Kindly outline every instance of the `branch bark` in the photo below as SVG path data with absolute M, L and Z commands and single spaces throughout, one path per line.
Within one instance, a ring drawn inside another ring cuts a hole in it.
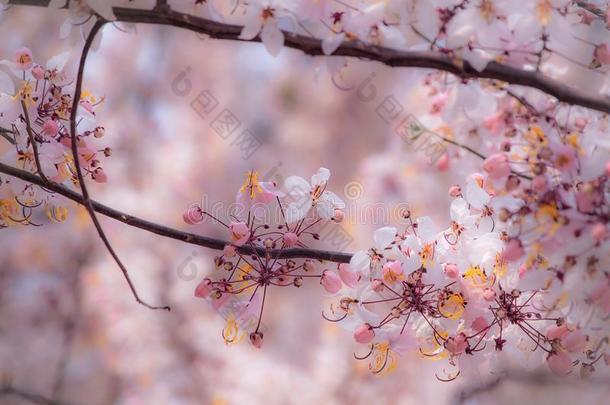
M 487 78 L 538 89 L 566 103 L 578 105 L 610 114 L 610 98 L 599 95 L 594 95 L 574 87 L 570 87 L 557 80 L 538 72 L 525 70 L 492 61 L 480 73 L 467 61 L 434 51 L 412 51 L 400 50 L 367 44 L 361 41 L 346 41 L 332 55 L 359 58 L 378 62 L 393 67 L 405 67 L 428 68 L 446 71 L 462 78 Z M 219 39 L 252 42 L 261 42 L 260 36 L 250 40 L 239 39 L 242 26 L 222 23 L 177 12 L 165 7 L 149 10 L 114 7 L 114 12 L 118 21 L 133 23 L 141 23 L 173 26 L 208 35 L 212 38 Z M 323 55 L 320 39 L 284 31 L 285 46 L 299 50 L 306 54 L 314 56 Z M 23 5 L 48 6 L 49 0 L 11 0 L 8 4 Z
M 128 225 L 165 237 L 186 243 L 216 250 L 222 250 L 230 242 L 220 239 L 212 238 L 182 231 L 136 217 L 117 210 L 95 201 L 91 200 L 94 210 L 103 215 Z M 266 252 L 273 257 L 284 258 L 305 258 L 342 263 L 348 263 L 351 258 L 352 254 L 348 253 L 302 248 L 279 249 L 267 250 L 260 248 L 253 249 L 247 245 L 237 248 L 241 254 L 255 254 L 264 256 Z M 26 171 L 0 163 L 0 172 L 39 186 L 63 196 L 79 204 L 84 205 L 84 199 L 82 195 L 54 182 L 45 183 L 40 177 Z

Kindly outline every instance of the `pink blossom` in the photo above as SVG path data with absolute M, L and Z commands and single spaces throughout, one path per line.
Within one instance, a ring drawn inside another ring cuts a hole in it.
M 497 153 L 492 155 L 491 155 L 484 161 L 483 166 L 483 170 L 488 173 L 489 177 L 495 180 L 505 179 L 509 175 L 511 171 L 506 154 L 502 153 Z
M 366 323 L 359 326 L 354 332 L 353 336 L 356 342 L 363 344 L 367 344 L 371 342 L 375 337 L 375 333 L 373 329 L 370 324 Z
M 236 246 L 241 246 L 247 242 L 250 237 L 251 233 L 249 228 L 246 223 L 242 222 L 233 222 L 229 225 L 229 229 L 232 243 Z
M 383 279 L 388 283 L 393 284 L 403 279 L 403 273 L 402 264 L 398 261 L 391 261 L 386 263 L 383 267 L 382 271 Z
M 18 70 L 27 70 L 32 67 L 33 63 L 31 50 L 25 47 L 23 47 L 16 50 L 14 54 L 14 61 Z
M 324 270 L 321 278 L 320 283 L 328 293 L 334 294 L 341 290 L 342 286 L 342 282 L 340 277 L 335 273 L 329 270 Z

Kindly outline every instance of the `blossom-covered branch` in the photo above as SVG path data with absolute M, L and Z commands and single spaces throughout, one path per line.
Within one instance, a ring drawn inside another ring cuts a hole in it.
M 107 206 L 92 199 L 92 204 L 96 212 L 125 224 L 165 237 L 194 245 L 216 250 L 222 250 L 230 242 L 220 239 L 213 238 L 182 231 L 146 220 L 120 211 Z M 46 183 L 39 177 L 27 171 L 4 164 L 0 162 L 0 172 L 39 186 L 65 197 L 79 204 L 84 205 L 84 199 L 80 194 L 54 182 Z M 296 248 L 271 250 L 268 252 L 275 257 L 282 258 L 305 258 L 343 263 L 348 263 L 352 255 L 348 253 L 295 247 Z M 251 254 L 263 255 L 265 249 L 247 246 L 238 247 L 239 252 L 246 255 Z
M 610 98 L 595 94 L 566 85 L 538 71 L 530 71 L 505 64 L 491 61 L 481 70 L 475 68 L 469 61 L 447 52 L 399 50 L 367 43 L 360 40 L 345 40 L 338 46 L 331 55 L 359 58 L 379 62 L 392 67 L 411 67 L 437 69 L 451 73 L 463 79 L 474 78 L 483 78 L 500 80 L 511 84 L 526 86 L 538 89 L 554 97 L 559 101 L 610 113 Z M 244 27 L 220 22 L 175 11 L 168 7 L 155 8 L 151 10 L 115 7 L 113 11 L 117 21 L 132 23 L 141 23 L 167 25 L 186 29 L 218 39 L 257 42 L 262 41 L 262 34 L 246 40 L 241 33 Z M 322 39 L 282 30 L 285 46 L 296 49 L 313 56 L 325 55 Z M 11 0 L 8 4 L 24 4 L 42 6 L 48 6 L 49 0 Z

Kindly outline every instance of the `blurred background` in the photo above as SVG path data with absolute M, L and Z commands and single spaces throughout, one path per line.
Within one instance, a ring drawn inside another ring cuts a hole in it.
M 209 222 L 194 227 L 184 224 L 181 213 L 192 203 L 231 204 L 246 172 L 253 169 L 277 183 L 291 174 L 307 178 L 323 165 L 333 172 L 329 188 L 344 198 L 348 206 L 341 244 L 328 249 L 352 251 L 369 245 L 373 229 L 387 224 L 400 225 L 400 212 L 407 207 L 416 215 L 430 215 L 440 224 L 448 221 L 447 187 L 461 182 L 479 163 L 467 158 L 441 172 L 427 156 L 402 142 L 394 132 L 396 121 L 386 122 L 378 107 L 389 96 L 403 106 L 402 116 L 422 114 L 430 107 L 424 89 L 418 86 L 429 71 L 385 68 L 378 64 L 352 61 L 335 83 L 330 78 L 327 59 L 309 57 L 286 48 L 274 59 L 260 45 L 211 40 L 177 28 L 149 26 L 126 27 L 110 25 L 104 29 L 100 48 L 89 60 L 83 88 L 106 99 L 97 116 L 106 129 L 105 143 L 114 153 L 103 165 L 110 179 L 106 184 L 88 184 L 95 199 L 124 212 L 173 227 L 225 239 L 223 228 Z M 439 382 L 425 359 L 404 357 L 396 373 L 379 377 L 370 374 L 366 363 L 356 361 L 350 335 L 319 316 L 328 303 L 315 282 L 300 289 L 274 290 L 265 312 L 265 344 L 260 351 L 245 343 L 227 348 L 220 334 L 225 321 L 204 302 L 193 297 L 194 286 L 213 268 L 214 251 L 174 242 L 100 216 L 112 244 L 128 268 L 140 294 L 147 302 L 172 306 L 172 312 L 152 311 L 136 304 L 118 268 L 107 254 L 84 210 L 71 203 L 69 221 L 40 227 L 16 227 L 0 230 L 0 381 L 5 384 L 71 404 L 249 404 L 369 403 L 396 404 L 457 402 L 459 394 L 482 381 Z M 0 19 L 0 59 L 10 58 L 17 47 L 29 46 L 37 63 L 44 64 L 50 57 L 80 45 L 58 38 L 66 13 L 33 7 L 12 7 Z M 514 403 L 567 403 L 577 396 L 582 403 L 603 403 L 607 390 L 578 383 L 561 387 L 544 380 L 535 384 L 519 381 L 474 394 L 471 403 Z M 226 113 L 239 123 L 233 134 L 218 133 L 215 118 Z M 1 396 L 0 404 L 30 403 L 15 396 Z M 238 141 L 245 130 L 256 147 L 246 147 Z M 197 103 L 208 100 L 207 111 Z M 452 158 L 461 151 L 447 149 Z

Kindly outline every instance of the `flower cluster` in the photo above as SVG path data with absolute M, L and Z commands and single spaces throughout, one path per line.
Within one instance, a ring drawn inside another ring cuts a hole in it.
M 348 268 L 358 282 L 341 292 L 329 318 L 351 330 L 356 342 L 368 345 L 368 354 L 361 358 L 371 359 L 370 368 L 375 373 L 394 369 L 400 355 L 410 352 L 438 361 L 442 370 L 439 380 L 452 380 L 461 373 L 496 372 L 506 365 L 507 358 L 533 368 L 545 362 L 555 374 L 568 375 L 577 364 L 583 377 L 590 375 L 600 360 L 610 363 L 606 347 L 610 330 L 607 320 L 610 310 L 608 210 L 608 160 L 585 173 L 584 162 L 577 157 L 595 155 L 596 147 L 586 151 L 577 149 L 582 133 L 562 141 L 547 139 L 540 127 L 532 126 L 523 133 L 523 142 L 513 142 L 518 152 L 493 154 L 482 163 L 483 172 L 471 175 L 464 187 L 454 186 L 448 191 L 452 198 L 449 227 L 437 230 L 428 216 L 413 220 L 406 212 L 410 225 L 402 231 L 388 226 L 375 231 L 373 248 L 354 253 Z M 522 184 L 517 176 L 524 175 L 523 165 L 530 165 L 534 175 Z
M 228 345 L 237 343 L 247 336 L 254 347 L 261 347 L 263 340 L 262 318 L 267 291 L 273 287 L 301 287 L 306 279 L 316 279 L 328 293 L 335 294 L 343 287 L 340 274 L 329 269 L 321 270 L 319 264 L 312 260 L 297 260 L 280 258 L 285 249 L 304 247 L 313 240 L 320 240 L 319 230 L 330 222 L 340 223 L 343 218 L 345 205 L 339 197 L 327 189 L 330 173 L 327 168 L 320 168 L 309 180 L 296 176 L 288 177 L 282 189 L 272 182 L 260 181 L 258 172 L 250 171 L 237 194 L 236 201 L 239 213 L 231 216 L 231 221 L 227 224 L 197 204 L 192 205 L 184 212 L 183 219 L 188 224 L 202 223 L 206 215 L 226 228 L 230 244 L 226 245 L 222 254 L 214 259 L 216 271 L 211 277 L 204 278 L 195 288 L 195 296 L 206 299 L 228 321 L 222 335 Z M 281 216 L 274 222 L 266 213 L 276 203 Z
M 69 54 L 61 54 L 49 60 L 45 66 L 35 63 L 31 51 L 27 48 L 16 49 L 12 60 L 0 61 L 3 65 L 7 66 L 10 73 L 0 72 L 0 142 L 6 152 L 2 157 L 2 162 L 32 173 L 37 174 L 48 181 L 73 186 L 78 184 L 71 147 L 70 123 L 74 77 L 70 69 Z M 69 213 L 58 201 L 55 195 L 39 187 L 15 178 L 1 177 L 0 182 L 0 228 L 16 224 L 36 225 L 34 218 L 35 209 L 41 207 L 52 221 L 63 222 Z M 111 155 L 111 148 L 96 146 L 97 139 L 104 136 L 104 128 L 96 123 L 95 109 L 103 100 L 83 91 L 77 118 L 77 144 L 80 162 L 84 175 L 100 183 L 107 182 L 107 177 L 101 165 L 101 159 Z

